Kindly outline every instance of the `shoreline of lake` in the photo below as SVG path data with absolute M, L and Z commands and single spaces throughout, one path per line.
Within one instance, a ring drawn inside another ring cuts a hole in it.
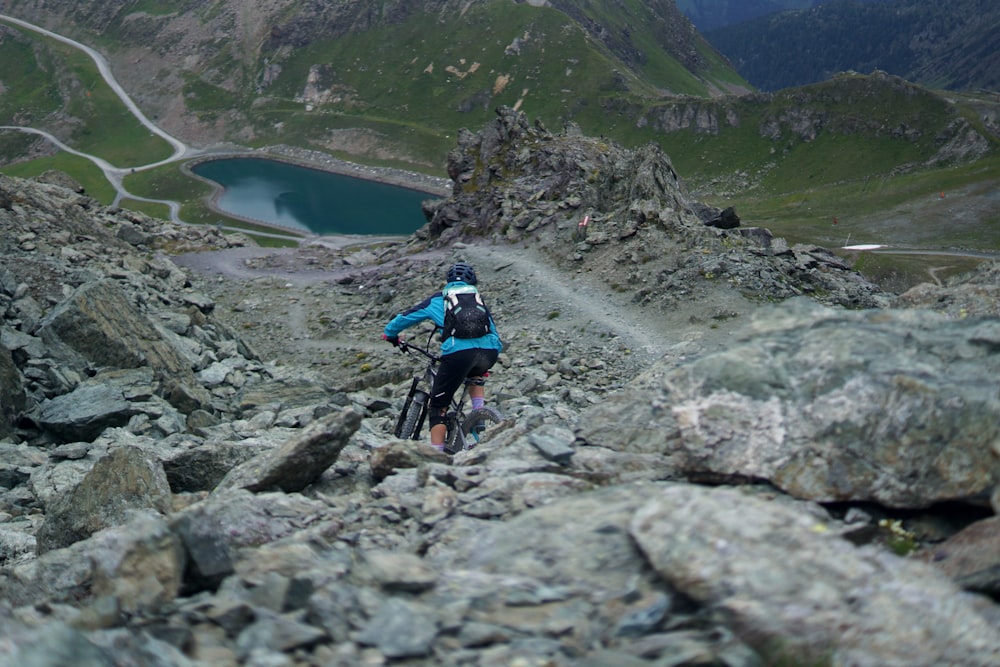
M 223 209 L 219 204 L 220 198 L 225 194 L 226 188 L 217 182 L 195 173 L 192 167 L 215 160 L 242 159 L 270 160 L 298 167 L 410 190 L 427 194 L 433 197 L 447 197 L 451 192 L 451 180 L 393 168 L 367 166 L 349 162 L 320 152 L 286 145 L 277 145 L 254 150 L 234 150 L 213 152 L 185 162 L 181 167 L 187 175 L 211 185 L 213 192 L 206 204 L 211 211 L 223 217 L 289 234 L 286 238 L 300 242 L 319 238 L 343 236 L 353 238 L 365 235 L 320 234 L 309 230 L 255 218 Z M 265 232 L 244 229 L 244 233 L 269 235 Z
M 336 174 L 414 190 L 440 197 L 450 196 L 452 190 L 452 182 L 449 178 L 437 177 L 395 168 L 366 166 L 337 158 L 321 152 L 287 145 L 276 145 L 263 148 L 253 152 L 251 156 L 288 162 L 297 166 L 316 169 Z

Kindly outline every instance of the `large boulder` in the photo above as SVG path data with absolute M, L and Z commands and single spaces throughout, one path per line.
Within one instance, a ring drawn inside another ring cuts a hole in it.
M 46 518 L 37 536 L 39 553 L 68 546 L 104 528 L 124 524 L 133 510 L 151 510 L 167 515 L 171 508 L 171 496 L 165 473 L 160 463 L 150 458 L 138 447 L 125 446 L 114 450 L 107 456 L 99 460 L 72 492 L 56 497 L 46 507 Z
M 180 538 L 190 563 L 189 574 L 191 584 L 214 586 L 233 572 L 241 551 L 267 544 L 293 534 L 322 520 L 327 506 L 323 503 L 309 500 L 300 496 L 277 493 L 254 494 L 248 491 L 228 489 L 220 491 L 174 515 L 171 522 L 172 529 Z
M 290 493 L 300 491 L 321 476 L 335 461 L 361 423 L 361 415 L 357 410 L 345 409 L 312 423 L 275 451 L 265 453 L 233 469 L 218 485 L 218 489 L 242 488 L 252 491 L 280 490 Z
M 197 407 L 211 407 L 211 396 L 198 382 L 188 361 L 147 317 L 129 301 L 125 294 L 113 281 L 105 279 L 83 284 L 45 316 L 40 325 L 39 333 L 53 354 L 74 367 L 83 368 L 90 366 L 124 369 L 150 367 L 167 387 L 161 393 L 182 411 L 189 412 Z M 187 399 L 179 406 L 175 394 L 180 393 L 178 387 L 184 388 Z
M 859 548 L 834 533 L 826 522 L 810 513 L 739 490 L 677 485 L 654 492 L 632 518 L 630 532 L 656 572 L 680 590 L 718 613 L 742 639 L 757 650 L 767 664 L 816 664 L 903 667 L 944 665 L 974 667 L 1000 663 L 1000 634 L 979 612 L 971 596 L 963 596 L 955 583 L 928 565 L 872 547 Z
M 30 605 L 48 602 L 83 604 L 105 596 L 114 599 L 117 610 L 129 614 L 155 612 L 178 596 L 185 567 L 184 555 L 178 536 L 171 532 L 165 518 L 157 513 L 148 511 L 129 511 L 121 525 L 106 528 L 68 547 L 45 552 L 34 561 L 21 564 L 4 571 L 6 576 L 0 581 L 0 595 L 15 605 Z
M 944 501 L 963 501 L 985 505 L 1000 478 L 1000 400 L 995 387 L 1000 368 L 1000 319 L 952 320 L 922 311 L 847 311 L 825 308 L 803 298 L 762 312 L 753 321 L 749 340 L 671 371 L 661 365 L 581 418 L 579 435 L 585 442 L 619 451 L 672 453 L 677 473 L 694 479 L 767 480 L 794 496 L 820 501 L 873 501 L 896 508 L 924 508 Z
M 148 400 L 155 391 L 152 368 L 104 371 L 81 383 L 70 392 L 42 401 L 38 409 L 38 423 L 51 435 L 66 442 L 95 440 L 106 428 L 125 426 L 131 417 L 142 411 L 135 402 Z

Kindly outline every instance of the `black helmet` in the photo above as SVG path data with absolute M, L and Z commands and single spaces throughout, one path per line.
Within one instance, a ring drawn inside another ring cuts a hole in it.
M 477 285 L 477 277 L 473 267 L 465 263 L 456 263 L 448 269 L 446 278 L 447 282 L 463 282 L 472 285 Z

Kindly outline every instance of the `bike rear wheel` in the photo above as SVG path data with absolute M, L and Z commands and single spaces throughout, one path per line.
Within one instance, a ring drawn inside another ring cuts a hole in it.
M 426 414 L 428 393 L 421 391 L 416 391 L 407 398 L 396 425 L 395 436 L 404 439 L 418 439 L 420 430 Z
M 453 453 L 467 449 L 471 449 L 479 443 L 483 436 L 486 429 L 493 425 L 501 423 L 504 419 L 503 415 L 493 408 L 489 407 L 483 407 L 472 411 L 465 417 L 460 428 L 453 428 L 446 443 L 446 451 Z

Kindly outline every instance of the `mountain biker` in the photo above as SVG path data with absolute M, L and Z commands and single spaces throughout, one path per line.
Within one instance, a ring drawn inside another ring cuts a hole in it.
M 453 396 L 466 378 L 470 378 L 469 391 L 473 410 L 483 407 L 485 400 L 485 379 L 503 348 L 492 317 L 485 305 L 478 298 L 479 309 L 485 315 L 479 335 L 468 337 L 469 332 L 454 324 L 454 316 L 448 313 L 446 298 L 450 300 L 455 293 L 478 293 L 478 280 L 473 267 L 465 263 L 456 263 L 447 270 L 445 288 L 395 316 L 384 328 L 383 339 L 398 347 L 400 332 L 429 319 L 442 331 L 441 363 L 431 391 L 428 409 L 431 446 L 443 452 L 447 433 L 446 414 Z M 444 331 L 447 321 L 450 331 Z

